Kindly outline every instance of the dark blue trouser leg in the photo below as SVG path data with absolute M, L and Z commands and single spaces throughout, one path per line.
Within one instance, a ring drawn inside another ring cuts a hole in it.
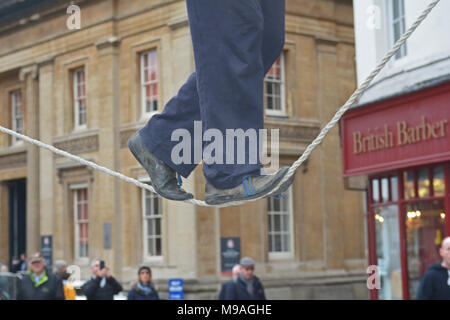
M 154 116 L 140 132 L 148 149 L 175 170 L 186 178 L 195 168 L 196 164 L 185 164 L 177 165 L 172 162 L 171 155 L 172 148 L 179 143 L 171 141 L 171 135 L 174 130 L 181 128 L 187 129 L 194 138 L 194 121 L 202 121 L 203 130 L 212 128 L 219 129 L 225 138 L 225 130 L 241 128 L 245 131 L 250 128 L 258 130 L 263 128 L 263 78 L 279 55 L 284 44 L 284 31 L 285 0 L 187 0 L 187 5 L 197 71 L 191 75 L 175 97 L 168 102 L 162 113 Z M 217 188 L 231 188 L 241 183 L 245 175 L 259 175 L 260 164 L 229 165 L 225 164 L 204 164 L 204 174 L 207 180 Z

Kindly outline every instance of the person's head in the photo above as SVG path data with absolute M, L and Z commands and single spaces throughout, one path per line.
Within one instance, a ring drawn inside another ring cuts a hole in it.
M 232 269 L 232 278 L 235 279 L 238 277 L 241 271 L 241 266 L 238 264 L 236 264 Z
M 138 270 L 138 281 L 144 284 L 148 284 L 152 279 L 151 271 L 150 267 L 146 266 L 141 266 Z
M 440 250 L 440 254 L 442 258 L 442 264 L 445 268 L 450 269 L 450 237 L 446 237 L 442 242 Z
M 67 263 L 63 260 L 58 260 L 56 261 L 55 262 L 55 267 L 54 271 L 56 275 L 57 274 L 59 278 L 64 279 L 67 277 Z
M 100 259 L 96 259 L 98 258 L 91 260 L 91 270 L 92 274 L 96 275 L 100 270 Z
M 252 278 L 253 276 L 255 263 L 253 259 L 249 257 L 243 257 L 240 261 L 240 272 L 244 278 L 248 280 Z
M 26 261 L 26 257 L 25 253 L 22 253 L 20 256 L 20 260 L 22 261 Z
M 44 270 L 45 266 L 45 260 L 42 256 L 40 252 L 33 254 L 30 259 L 30 268 L 32 272 L 39 275 Z

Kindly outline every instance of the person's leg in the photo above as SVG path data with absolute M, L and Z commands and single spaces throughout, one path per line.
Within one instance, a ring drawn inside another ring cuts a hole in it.
M 262 90 L 264 72 L 262 55 L 263 29 L 264 20 L 259 0 L 229 0 L 225 1 L 197 0 L 187 0 L 187 6 L 195 58 L 197 77 L 197 88 L 199 96 L 201 120 L 204 130 L 213 129 L 219 130 L 222 134 L 223 140 L 223 162 L 226 162 L 226 129 L 255 130 L 257 134 L 263 127 Z M 235 142 L 234 164 L 210 164 L 204 163 L 203 170 L 206 179 L 215 187 L 221 189 L 228 189 L 241 184 L 244 177 L 248 175 L 260 175 L 261 164 L 249 164 L 249 149 L 247 143 L 245 150 L 237 150 Z M 245 164 L 237 164 L 237 152 L 245 153 Z M 204 142 L 205 148 L 210 143 Z
M 188 130 L 194 138 L 194 121 L 201 121 L 199 98 L 198 81 L 196 72 L 194 72 L 180 89 L 177 95 L 166 104 L 162 113 L 154 116 L 140 132 L 142 138 L 147 148 L 157 157 L 186 178 L 195 168 L 197 164 L 184 164 L 178 165 L 174 164 L 171 158 L 172 149 L 178 142 L 171 142 L 171 135 L 174 130 L 181 128 Z M 262 35 L 262 44 L 260 48 L 263 67 L 263 76 L 257 79 L 262 85 L 263 77 L 268 71 L 281 52 L 284 42 L 284 0 L 273 1 L 269 0 L 245 0 L 253 2 L 251 6 L 245 5 L 240 7 L 235 5 L 228 5 L 224 7 L 238 14 L 240 10 L 254 11 L 253 23 L 260 23 L 261 13 L 264 18 L 264 31 Z M 256 37 L 260 37 L 260 26 L 252 27 L 249 23 L 253 20 L 242 16 L 243 21 L 233 19 L 234 23 L 244 28 L 237 31 L 244 34 L 243 38 L 254 38 L 245 35 L 252 31 Z M 205 166 L 205 175 L 208 181 L 214 181 L 214 177 L 220 175 L 218 165 Z M 242 181 L 242 176 L 247 175 L 244 167 L 240 172 L 232 172 L 230 175 L 237 185 Z M 189 16 L 191 28 L 198 28 L 193 23 L 192 19 L 198 19 L 197 12 L 193 17 L 192 12 L 194 6 L 191 2 L 191 15 Z M 237 30 L 235 26 L 229 29 L 223 37 L 230 37 L 232 32 Z M 191 31 L 194 43 L 201 36 L 196 32 Z M 225 124 L 224 128 L 240 128 L 231 122 Z M 259 164 L 255 169 L 251 168 L 248 172 L 253 171 L 253 175 L 259 175 Z M 258 104 L 261 108 L 253 108 L 260 113 L 262 118 L 262 99 Z M 216 62 L 215 66 L 218 70 L 222 62 Z M 225 88 L 219 92 L 230 91 L 225 83 Z M 258 95 L 262 98 L 262 86 Z M 215 96 L 207 95 L 212 101 Z M 193 142 L 191 153 L 193 161 Z M 235 50 L 234 54 L 238 55 L 239 51 Z M 219 180 L 220 188 L 224 187 Z M 204 120 L 203 131 L 206 129 Z M 217 8 L 217 10 L 224 10 L 224 8 Z M 217 98 L 219 102 L 224 99 Z M 197 69 L 199 64 L 196 59 Z M 203 0 L 191 0 L 203 2 Z M 248 114 L 244 110 L 244 115 Z M 259 47 L 254 45 L 255 49 Z M 258 57 L 261 55 L 256 53 Z
M 259 0 L 261 5 L 264 18 L 264 28 L 262 50 L 262 55 L 264 67 L 264 75 L 268 72 L 281 53 L 285 42 L 285 0 Z
M 178 173 L 187 178 L 197 165 L 193 163 L 193 142 L 191 150 L 191 164 L 175 164 L 171 158 L 172 148 L 180 142 L 171 140 L 172 133 L 177 129 L 185 129 L 189 131 L 193 139 L 194 135 L 194 121 L 201 121 L 200 115 L 199 100 L 197 90 L 197 78 L 195 72 L 189 76 L 186 82 L 180 89 L 177 95 L 172 98 L 165 106 L 162 113 L 154 115 L 148 122 L 145 127 L 140 130 L 140 135 L 149 151 Z

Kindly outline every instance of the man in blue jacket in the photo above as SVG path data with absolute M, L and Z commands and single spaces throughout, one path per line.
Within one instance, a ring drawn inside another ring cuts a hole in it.
M 440 254 L 443 262 L 431 265 L 423 277 L 419 286 L 417 297 L 417 299 L 424 300 L 450 300 L 450 237 L 446 237 L 443 241 L 440 250 Z
M 279 184 L 287 173 L 288 167 L 284 167 L 272 174 L 267 174 L 261 170 L 262 136 L 256 136 L 254 143 L 257 150 L 249 146 L 250 142 L 241 148 L 234 143 L 230 144 L 229 130 L 258 134 L 264 126 L 263 91 L 264 77 L 279 56 L 283 48 L 285 39 L 285 0 L 230 0 L 222 1 L 200 0 L 187 0 L 186 2 L 194 54 L 196 71 L 192 73 L 176 95 L 166 104 L 162 113 L 155 114 L 146 125 L 128 140 L 128 146 L 134 156 L 148 173 L 156 192 L 167 199 L 181 201 L 194 198 L 192 194 L 187 192 L 181 188 L 181 176 L 187 178 L 202 159 L 202 150 L 209 150 L 213 144 L 223 151 L 216 151 L 215 157 L 219 160 L 210 162 L 204 159 L 203 172 L 206 179 L 205 202 L 211 205 L 218 205 L 229 202 L 264 197 L 277 196 L 286 190 L 293 181 L 294 175 L 283 184 Z M 190 137 L 200 141 L 189 141 L 190 150 L 183 150 L 183 158 L 188 157 L 190 161 L 174 161 L 173 152 L 180 141 L 171 137 L 179 130 L 189 133 Z M 204 138 L 204 133 L 213 130 L 223 139 Z M 257 161 L 249 160 L 254 153 L 258 154 Z M 201 129 L 196 129 L 195 122 L 201 122 Z
M 240 273 L 233 285 L 229 285 L 223 288 L 224 292 L 222 298 L 224 300 L 266 300 L 263 286 L 259 278 L 254 275 L 254 269 L 255 263 L 253 259 L 249 257 L 243 257 L 240 262 Z

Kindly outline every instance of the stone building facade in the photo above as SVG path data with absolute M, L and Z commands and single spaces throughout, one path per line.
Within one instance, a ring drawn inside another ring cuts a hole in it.
M 239 238 L 241 256 L 252 256 L 257 263 L 256 272 L 262 280 L 271 299 L 367 298 L 363 199 L 352 191 L 344 190 L 339 132 L 336 127 L 297 172 L 294 184 L 284 200 L 261 200 L 237 207 L 211 208 L 163 200 L 132 185 L 0 133 L 0 261 L 11 262 L 12 256 L 25 252 L 30 254 L 41 249 L 41 236 L 52 235 L 53 260 L 63 259 L 80 267 L 82 280 L 89 278 L 91 258 L 103 258 L 127 289 L 135 279 L 138 266 L 143 263 L 149 264 L 163 297 L 167 297 L 167 279 L 183 278 L 185 282 L 185 298 L 215 298 L 221 283 L 229 278 L 221 272 L 221 238 Z M 126 139 L 145 124 L 153 112 L 159 112 L 195 69 L 185 1 L 175 0 L 81 0 L 77 1 L 48 1 L 36 6 L 32 1 L 0 8 L 0 124 L 129 176 L 146 182 L 147 176 L 127 148 Z M 352 0 L 287 0 L 286 19 L 286 40 L 283 53 L 266 82 L 265 101 L 266 107 L 265 128 L 280 128 L 280 165 L 291 165 L 353 91 L 356 85 Z M 183 184 L 198 199 L 203 199 L 205 182 L 200 165 Z M 66 11 L 73 4 L 81 8 L 81 29 L 68 29 L 67 21 L 77 11 Z

